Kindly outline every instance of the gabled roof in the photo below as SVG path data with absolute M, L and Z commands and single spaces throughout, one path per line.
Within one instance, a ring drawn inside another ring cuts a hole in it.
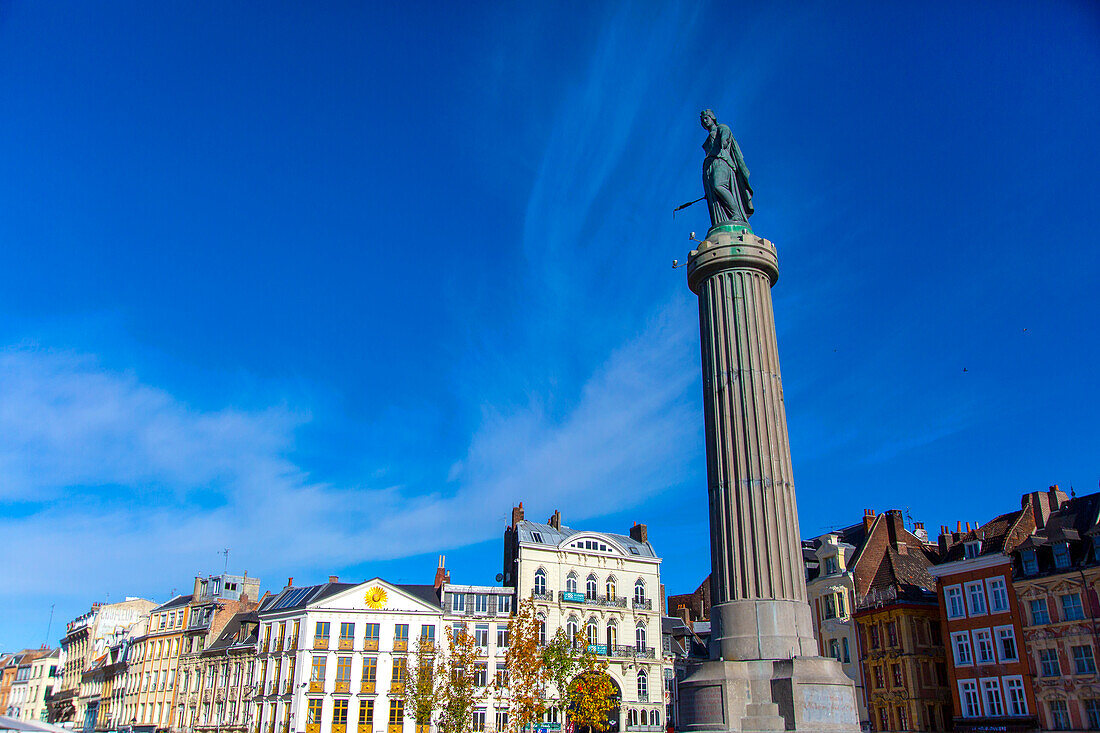
M 412 596 L 432 606 L 441 607 L 441 600 L 437 591 L 434 585 L 426 584 L 416 584 L 408 585 L 394 584 L 394 586 L 402 590 Z
M 357 583 L 328 582 L 323 584 L 300 587 L 288 586 L 266 598 L 257 609 L 258 614 L 287 611 L 305 608 L 309 604 L 319 601 L 358 585 Z
M 151 610 L 150 613 L 156 613 L 184 606 L 191 602 L 194 595 L 190 594 L 178 595 L 169 601 Z
M 942 559 L 941 564 L 966 559 L 966 545 L 975 541 L 981 541 L 979 556 L 1010 553 L 1027 536 L 1025 532 L 1019 531 L 1024 526 L 1033 526 L 1033 509 L 1029 504 L 1020 509 L 1000 515 L 990 520 L 984 525 L 965 533 L 959 541 L 952 545 Z
M 516 523 L 515 528 L 520 542 L 535 544 L 542 544 L 554 547 L 560 545 L 563 541 L 576 534 L 589 534 L 607 537 L 625 549 L 628 556 L 647 558 L 657 558 L 652 546 L 649 542 L 639 542 L 626 535 L 590 530 L 576 530 L 563 525 L 559 529 L 547 524 L 541 524 L 525 520 L 521 520 Z M 536 532 L 539 538 L 535 537 Z

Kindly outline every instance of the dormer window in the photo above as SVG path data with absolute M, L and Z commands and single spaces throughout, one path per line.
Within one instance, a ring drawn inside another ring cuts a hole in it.
M 1054 545 L 1054 559 L 1055 567 L 1061 569 L 1068 568 L 1070 565 L 1070 557 L 1068 545 L 1067 543 L 1063 542 Z
M 1024 575 L 1035 575 L 1038 571 L 1038 565 L 1035 549 L 1026 549 L 1021 554 L 1023 570 Z
M 970 559 L 977 558 L 981 552 L 981 540 L 976 540 L 965 543 L 965 558 Z
M 839 571 L 839 564 L 836 555 L 825 558 L 825 572 L 829 575 L 837 574 Z

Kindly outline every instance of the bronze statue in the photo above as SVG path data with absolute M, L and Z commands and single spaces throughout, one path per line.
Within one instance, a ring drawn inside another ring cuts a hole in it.
M 705 196 L 708 203 L 712 226 L 733 223 L 748 224 L 748 217 L 753 213 L 752 190 L 748 182 L 749 172 L 737 143 L 727 125 L 718 123 L 713 111 L 708 109 L 700 112 L 700 123 L 710 133 L 703 145 L 706 155 L 703 166 L 703 180 Z

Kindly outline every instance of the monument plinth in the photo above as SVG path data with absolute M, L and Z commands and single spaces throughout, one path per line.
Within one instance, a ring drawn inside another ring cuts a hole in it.
M 699 302 L 712 565 L 710 657 L 680 683 L 680 728 L 689 731 L 810 731 L 852 733 L 859 730 L 854 685 L 834 659 L 819 657 L 806 590 L 771 293 L 779 275 L 776 246 L 753 233 L 746 218 L 754 212 L 746 165 L 731 132 L 708 109 L 700 119 L 710 134 L 705 144 L 704 185 L 713 226 L 687 262 L 688 283 Z

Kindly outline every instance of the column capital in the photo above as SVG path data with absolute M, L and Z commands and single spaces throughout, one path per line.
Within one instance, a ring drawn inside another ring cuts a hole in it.
M 715 228 L 708 234 L 708 238 L 701 243 L 698 249 L 691 251 L 687 263 L 688 285 L 698 295 L 700 283 L 717 272 L 733 269 L 751 269 L 761 271 L 768 275 L 770 282 L 774 286 L 778 278 L 778 259 L 775 245 L 770 241 L 757 236 L 750 231 L 726 231 Z

